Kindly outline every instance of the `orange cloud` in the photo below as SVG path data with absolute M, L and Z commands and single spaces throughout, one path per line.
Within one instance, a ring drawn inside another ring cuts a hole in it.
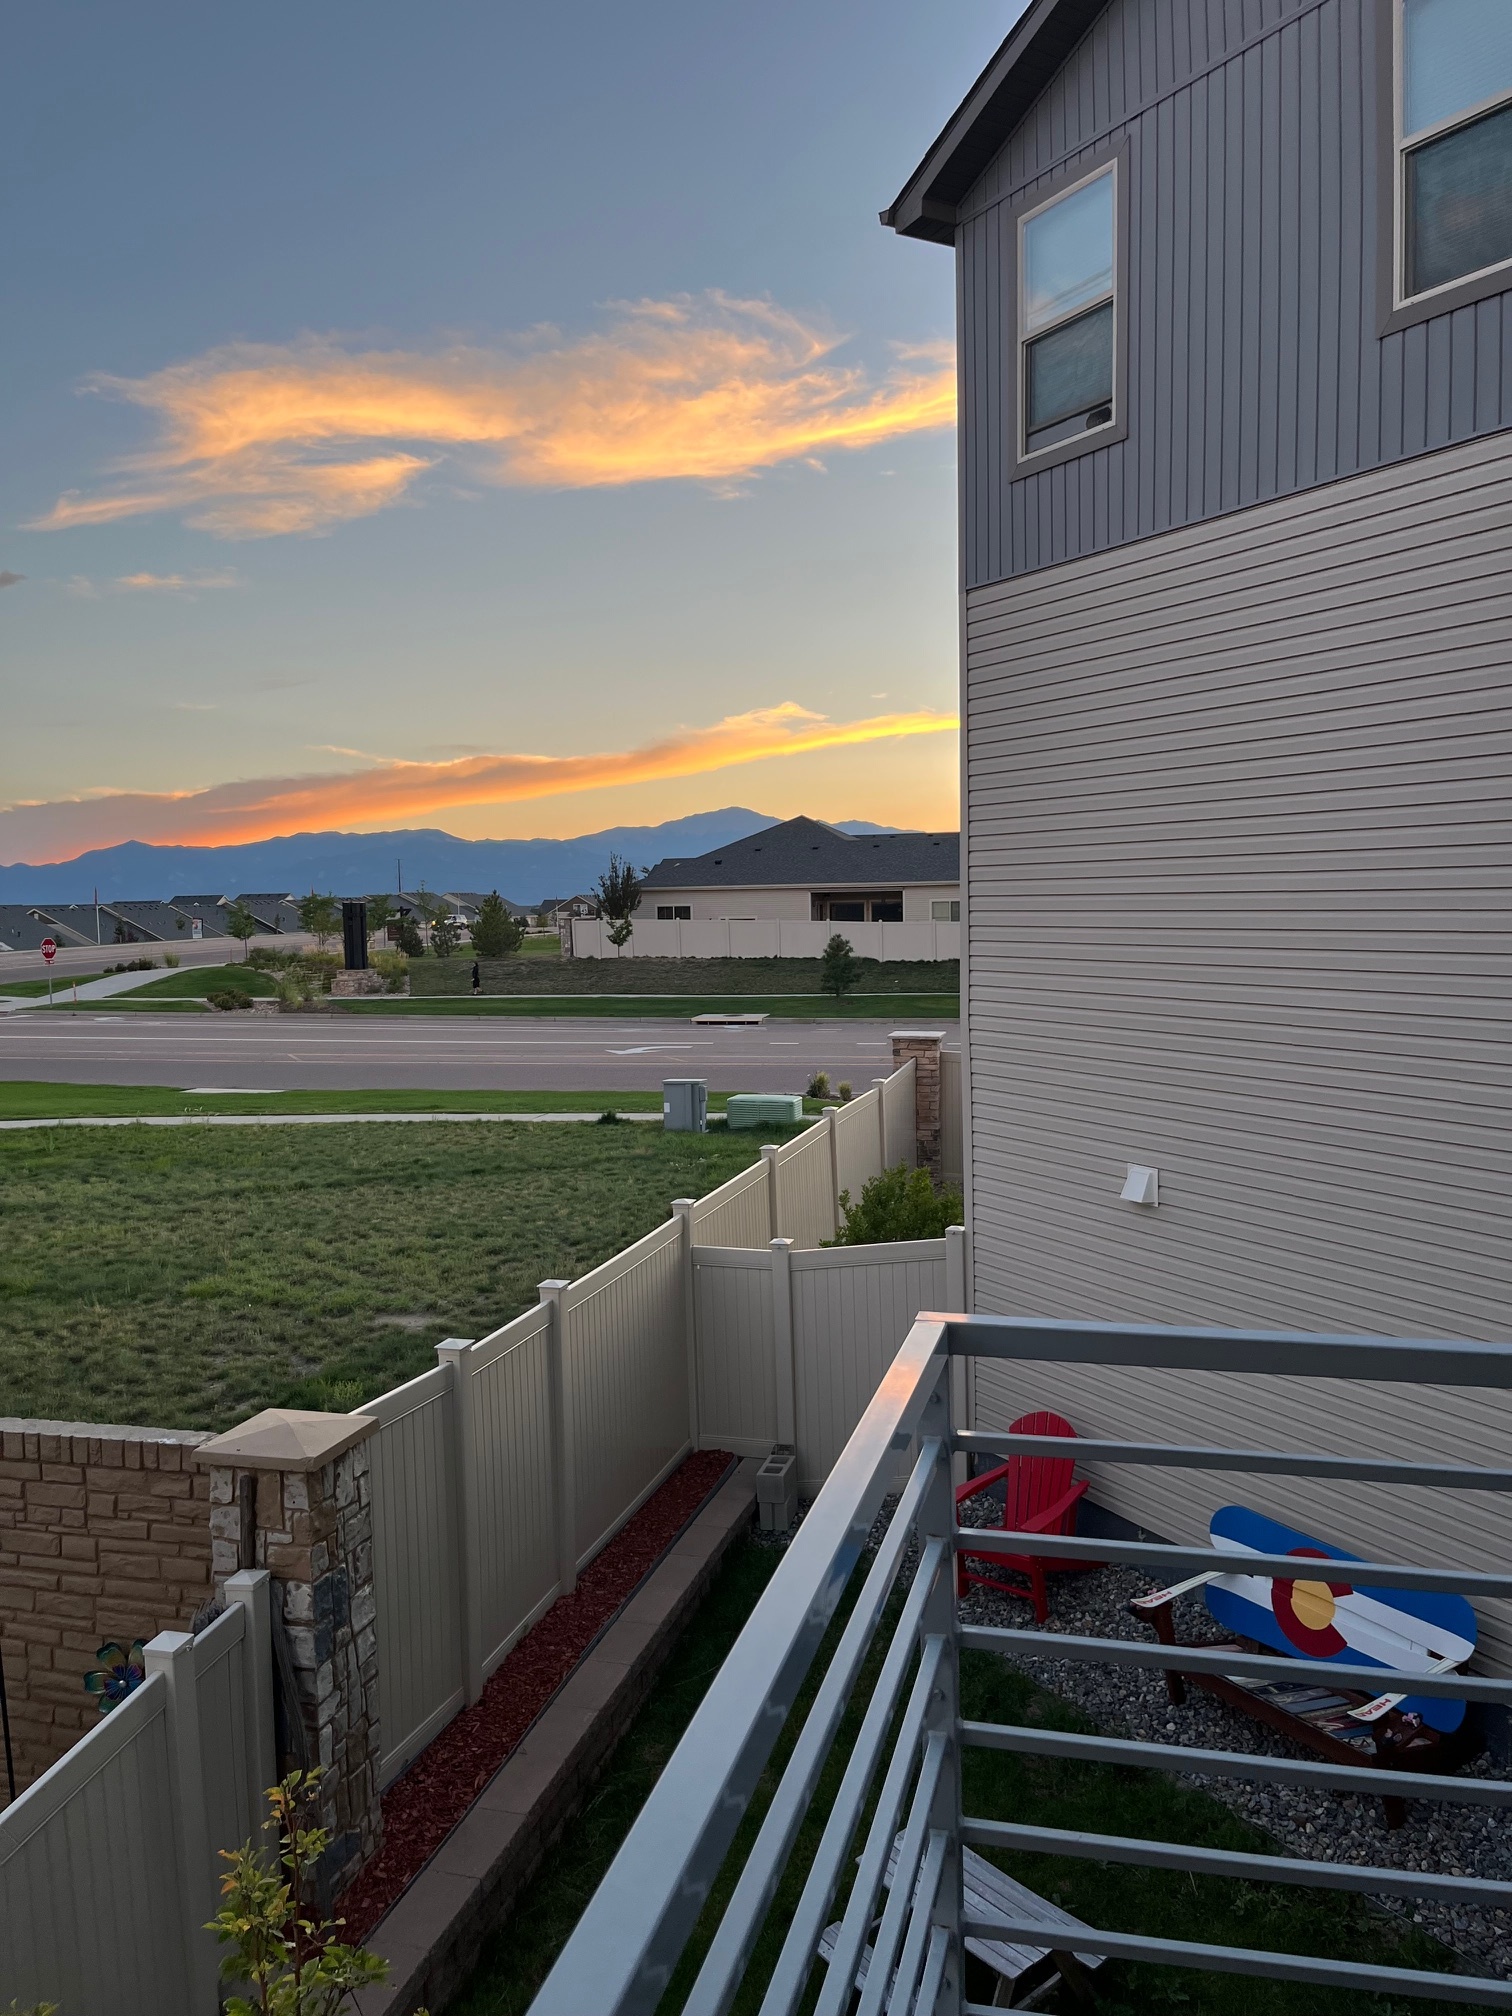
M 726 485 L 781 463 L 951 426 L 955 409 L 954 367 L 946 348 L 902 351 L 884 382 L 872 384 L 861 367 L 836 360 L 840 338 L 771 304 L 712 295 L 620 305 L 605 332 L 574 340 L 544 329 L 503 350 L 456 347 L 433 355 L 354 350 L 315 337 L 289 346 L 233 345 L 140 379 L 97 378 L 92 389 L 135 403 L 157 418 L 157 441 L 117 466 L 99 489 L 66 493 L 32 529 L 62 529 L 166 510 L 182 511 L 190 524 L 227 538 L 318 532 L 397 503 L 423 472 L 452 457 L 470 479 L 511 486 L 580 488 L 682 478 Z
M 953 730 L 958 718 L 926 709 L 837 723 L 791 702 L 727 718 L 707 728 L 684 730 L 631 750 L 566 756 L 485 754 L 432 763 L 389 761 L 323 775 L 235 782 L 179 793 L 94 792 L 74 799 L 0 807 L 0 858 L 44 863 L 126 840 L 195 845 L 236 844 L 298 831 L 415 823 L 457 806 L 501 805 L 563 794 L 698 775 L 761 760 Z

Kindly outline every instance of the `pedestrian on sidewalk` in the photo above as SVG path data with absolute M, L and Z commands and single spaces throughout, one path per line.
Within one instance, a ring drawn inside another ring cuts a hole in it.
M 482 993 L 481 983 L 481 975 L 479 962 L 475 959 L 472 965 L 471 976 L 472 992 L 475 997 Z

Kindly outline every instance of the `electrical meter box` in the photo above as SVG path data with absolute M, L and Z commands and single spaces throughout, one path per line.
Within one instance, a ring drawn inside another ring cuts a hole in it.
M 688 1131 L 702 1133 L 707 1131 L 707 1083 L 704 1079 L 667 1079 L 663 1084 L 663 1119 L 665 1131 Z
M 770 1126 L 783 1127 L 800 1125 L 804 1117 L 802 1095 L 770 1094 L 735 1094 L 726 1101 L 727 1125 L 731 1130 Z

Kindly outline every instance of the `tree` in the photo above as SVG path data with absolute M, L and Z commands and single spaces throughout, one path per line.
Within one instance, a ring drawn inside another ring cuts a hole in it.
M 842 934 L 836 933 L 828 939 L 822 955 L 820 976 L 822 988 L 839 999 L 859 980 L 862 968 L 850 942 Z
M 609 940 L 617 949 L 627 943 L 632 933 L 632 914 L 638 908 L 641 898 L 641 877 L 627 860 L 611 852 L 608 869 L 598 879 L 597 890 L 601 914 L 610 921 Z
M 382 894 L 367 897 L 367 925 L 370 940 L 382 938 L 394 920 L 396 913 L 387 896 Z
M 456 951 L 461 935 L 450 913 L 444 912 L 432 922 L 430 933 L 431 948 L 437 958 L 450 958 Z
M 412 893 L 409 900 L 424 929 L 428 943 L 438 918 L 445 912 L 446 907 L 442 899 L 428 891 L 423 881 L 416 892 Z
M 244 964 L 249 956 L 250 940 L 260 930 L 259 921 L 244 904 L 239 901 L 232 904 L 227 914 L 226 927 L 230 935 L 244 943 Z
M 520 921 L 509 912 L 496 889 L 484 898 L 472 928 L 472 941 L 475 954 L 479 957 L 500 957 L 516 952 L 523 938 L 524 931 Z
M 400 952 L 411 958 L 423 956 L 425 948 L 421 933 L 413 915 L 406 912 L 400 914 L 393 928 L 394 940 Z
M 340 927 L 340 912 L 336 899 L 331 895 L 318 896 L 313 890 L 309 896 L 301 900 L 297 906 L 301 928 L 315 938 L 318 950 L 324 953 Z

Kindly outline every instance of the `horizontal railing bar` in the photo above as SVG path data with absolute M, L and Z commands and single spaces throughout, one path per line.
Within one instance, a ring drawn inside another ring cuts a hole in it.
M 945 1651 L 945 1639 L 933 1635 L 927 1639 L 886 1772 L 826 1976 L 815 2005 L 815 2016 L 836 2016 L 850 2006 L 853 1983 L 895 1836 L 897 1816 L 912 1768 Z M 820 1853 L 833 1844 L 840 1854 L 822 1875 L 817 1854 L 804 1893 L 823 1891 L 826 1911 L 838 1882 L 840 1865 L 859 1816 L 859 1800 L 848 1827 L 826 1830 Z M 789 2016 L 813 1963 L 817 1939 L 805 1937 L 794 1992 L 784 1991 L 785 2000 L 775 2000 L 776 1974 L 761 2005 L 760 2016 Z M 798 1927 L 796 1915 L 778 1964 L 788 1960 Z
M 926 1438 L 832 1658 L 684 2008 L 684 2016 L 722 2016 L 736 1990 L 818 1781 L 861 1667 L 894 1584 L 923 1495 L 946 1450 L 942 1437 Z
M 1461 1340 L 1420 1340 L 1361 1336 L 1096 1323 L 922 1312 L 917 1321 L 944 1324 L 951 1355 L 1287 1376 L 1368 1379 L 1424 1385 L 1512 1386 L 1512 1345 Z
M 1512 1492 L 1512 1469 L 1479 1469 L 1460 1466 L 1194 1445 L 1176 1445 L 1076 1438 L 1068 1445 L 1068 1438 L 978 1430 L 957 1432 L 952 1447 L 964 1453 L 1058 1457 L 1073 1455 L 1078 1462 L 1140 1465 L 1297 1476 L 1314 1476 L 1360 1482 L 1383 1482 L 1402 1486 Z
M 867 1839 L 878 1884 L 886 1881 L 890 1861 L 892 1865 L 891 1886 L 873 1946 L 872 1955 L 856 2016 L 878 2016 L 911 1918 L 914 1894 L 930 1842 L 929 1819 L 949 1746 L 946 1731 L 937 1728 L 927 1736 L 924 1757 L 894 1863 L 892 1822 L 883 1820 L 880 1809 Z M 865 1852 L 857 1879 L 858 1888 L 869 1873 Z M 860 1922 L 863 1942 L 872 1907 L 869 1902 Z M 849 2010 L 851 1997 L 846 1993 L 836 2005 L 839 2010 Z M 896 1774 L 906 1788 L 907 1765 Z M 904 1747 L 901 1741 L 893 1762 L 900 1764 Z M 932 1894 L 925 1916 L 934 1906 Z
M 1028 1651 L 1042 1657 L 1129 1665 L 1187 1674 L 1218 1673 L 1290 1681 L 1313 1681 L 1335 1689 L 1345 1687 L 1375 1694 L 1389 1690 L 1418 1695 L 1512 1704 L 1512 1681 L 1459 1674 L 1399 1674 L 1390 1669 L 1249 1654 L 1237 1650 L 1167 1646 L 1156 1643 L 1088 1637 L 1044 1631 L 962 1625 L 959 1636 L 962 1647 L 1012 1655 Z
M 938 1537 L 927 1544 L 873 1692 L 761 2006 L 761 2016 L 786 2016 L 801 1996 L 840 1876 L 914 1651 L 914 1644 L 930 1590 L 948 1557 L 944 1541 Z M 916 1694 L 923 1684 L 926 1668 L 931 1675 L 939 1669 L 940 1641 L 931 1640 L 913 1684 Z
M 1039 1534 L 1001 1527 L 956 1527 L 957 1550 L 976 1554 L 1032 1554 L 1045 1560 L 1094 1558 L 1114 1564 L 1149 1565 L 1166 1570 L 1226 1573 L 1290 1580 L 1320 1580 L 1334 1567 L 1356 1587 L 1388 1586 L 1437 1593 L 1512 1597 L 1512 1574 L 1489 1574 L 1478 1571 L 1430 1568 L 1320 1557 L 1228 1551 L 1215 1546 L 1188 1546 L 1152 1541 L 1093 1540 L 1084 1536 Z
M 1397 1994 L 1491 2008 L 1512 2008 L 1512 1982 L 1330 1959 L 1080 1928 L 1075 1933 L 1075 1950 L 1123 1959 L 1383 1994 Z M 1042 1921 L 1004 1917 L 983 1917 L 968 1913 L 963 1921 L 962 1932 L 976 1938 L 1044 1946 L 1046 1929 Z M 982 2006 L 967 2004 L 967 2012 Z
M 908 1930 L 887 2006 L 886 2016 L 907 2016 L 914 2005 L 915 1993 L 927 1955 L 927 1943 L 933 1929 L 932 1918 L 943 1872 L 949 1841 L 944 1829 L 936 1829 L 929 1834 L 922 1868 L 911 1900 Z M 929 2016 L 933 2016 L 933 2001 L 923 2005 Z M 857 2016 L 865 2016 L 864 2004 Z
M 1319 1760 L 1285 1758 L 1025 1727 L 964 1721 L 960 1727 L 963 1745 L 1088 1762 L 1289 1784 L 1356 1795 L 1402 1796 L 1405 1775 L 1399 1771 L 1327 1764 Z M 1498 1806 L 1512 1804 L 1512 1781 L 1456 1777 L 1413 1772 L 1410 1776 L 1412 1798 Z
M 1436 1898 L 1447 1902 L 1505 1907 L 1512 1898 L 1512 1884 L 1477 1878 L 1236 1851 L 969 1817 L 961 1822 L 961 1839 L 976 1845 L 1026 1853 L 1054 1855 L 1203 1875 L 1369 1893 Z

